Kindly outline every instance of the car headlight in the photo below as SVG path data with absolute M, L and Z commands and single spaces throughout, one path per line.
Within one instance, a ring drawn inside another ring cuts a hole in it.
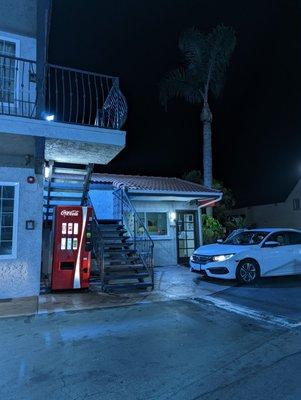
M 230 254 L 228 254 L 213 256 L 213 261 L 216 262 L 222 262 L 227 260 L 234 256 L 234 253 Z

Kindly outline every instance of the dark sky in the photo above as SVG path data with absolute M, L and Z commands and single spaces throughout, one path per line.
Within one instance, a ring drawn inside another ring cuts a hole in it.
M 52 63 L 119 76 L 122 90 L 127 98 L 129 106 L 129 117 L 126 125 L 127 135 L 127 147 L 107 167 L 99 167 L 99 171 L 119 173 L 178 176 L 192 169 L 200 169 L 202 165 L 202 134 L 198 107 L 179 101 L 171 102 L 167 112 L 160 106 L 158 99 L 158 83 L 167 71 L 177 66 L 180 56 L 177 46 L 179 33 L 184 29 L 197 25 L 204 33 L 220 23 L 234 27 L 237 35 L 237 46 L 232 58 L 223 94 L 217 101 L 212 99 L 213 124 L 214 176 L 232 188 L 240 205 L 282 200 L 301 175 L 301 15 L 299 2 L 291 0 L 114 0 L 107 1 L 93 0 L 54 0 L 54 10 L 50 40 L 49 59 Z

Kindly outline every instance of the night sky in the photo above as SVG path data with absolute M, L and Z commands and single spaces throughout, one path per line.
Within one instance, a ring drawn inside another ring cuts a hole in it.
M 127 98 L 129 106 L 129 116 L 125 128 L 127 132 L 127 147 L 107 167 L 97 166 L 98 171 L 118 173 L 176 176 L 180 177 L 185 171 L 202 168 L 202 134 L 198 107 L 179 100 L 170 103 L 167 112 L 160 106 L 158 96 L 158 84 L 164 74 L 178 65 L 180 58 L 177 42 L 181 31 L 194 25 L 205 32 L 222 23 L 236 29 L 237 45 L 231 61 L 223 94 L 218 100 L 211 99 L 211 107 L 213 114 L 213 148 L 214 176 L 233 189 L 239 205 L 278 201 L 283 200 L 301 175 L 301 6 L 298 1 L 286 0 L 116 0 L 105 1 L 95 0 L 54 0 L 53 18 L 50 39 L 49 61 L 57 64 L 119 76 L 122 90 Z

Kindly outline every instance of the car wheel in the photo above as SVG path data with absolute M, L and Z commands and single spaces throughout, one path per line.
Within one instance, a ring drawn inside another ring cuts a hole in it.
M 258 263 L 254 260 L 250 259 L 245 259 L 240 262 L 237 268 L 236 275 L 237 280 L 242 283 L 245 284 L 251 284 L 257 281 L 260 275 L 260 271 Z

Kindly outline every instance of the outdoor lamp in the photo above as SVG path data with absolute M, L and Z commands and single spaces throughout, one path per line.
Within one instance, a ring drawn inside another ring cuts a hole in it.
M 50 169 L 47 165 L 44 169 L 44 175 L 45 179 L 48 179 L 50 174 Z
M 170 222 L 173 226 L 176 222 L 176 212 L 170 212 L 169 215 Z
M 55 117 L 55 115 L 53 114 L 48 113 L 44 112 L 42 112 L 41 115 L 42 118 L 49 122 L 54 121 Z

